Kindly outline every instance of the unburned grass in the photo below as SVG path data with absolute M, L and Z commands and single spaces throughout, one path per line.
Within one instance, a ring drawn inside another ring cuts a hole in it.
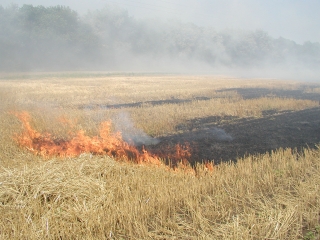
M 15 239 L 24 238 L 33 239 L 82 238 L 86 239 L 123 238 L 143 239 L 141 238 L 160 239 L 176 238 L 181 239 L 203 238 L 208 239 L 297 239 L 302 238 L 304 231 L 317 225 L 319 210 L 320 150 L 306 150 L 303 155 L 281 149 L 269 155 L 253 156 L 240 160 L 237 164 L 226 163 L 216 166 L 213 173 L 198 170 L 198 176 L 181 174 L 158 168 L 131 165 L 118 163 L 106 157 L 92 157 L 84 155 L 76 159 L 42 161 L 15 168 L 3 168 L 0 177 L 0 200 L 1 206 L 0 231 L 2 239 Z

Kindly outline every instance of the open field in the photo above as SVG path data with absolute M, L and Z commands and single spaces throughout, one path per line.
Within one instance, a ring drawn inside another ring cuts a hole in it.
M 189 76 L 88 73 L 42 74 L 9 74 L 0 76 L 0 113 L 1 117 L 0 134 L 0 238 L 7 239 L 211 239 L 316 239 L 320 237 L 320 145 L 320 84 L 266 79 L 237 79 L 220 76 Z M 128 163 L 99 152 L 90 152 L 65 157 L 36 155 L 15 140 L 24 130 L 16 114 L 26 110 L 30 115 L 30 126 L 39 133 L 48 133 L 58 145 L 69 141 L 75 132 L 83 130 L 88 138 L 98 140 L 100 123 L 111 119 L 113 132 L 121 132 L 124 140 L 136 146 L 138 152 L 146 151 L 163 159 L 164 165 Z M 187 159 L 193 169 L 193 173 L 183 173 L 183 167 L 177 162 L 170 171 L 166 166 L 178 144 L 188 147 Z M 200 163 L 212 161 L 215 165 L 213 171 Z

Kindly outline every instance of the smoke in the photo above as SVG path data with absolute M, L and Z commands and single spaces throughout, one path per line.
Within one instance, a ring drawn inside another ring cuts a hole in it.
M 115 128 L 115 130 L 121 132 L 123 140 L 127 142 L 136 146 L 147 145 L 155 145 L 159 143 L 160 141 L 159 139 L 153 138 L 149 136 L 142 130 L 135 127 L 128 113 L 124 112 L 121 112 L 115 116 L 112 120 L 114 124 Z
M 23 5 L 22 7 L 14 6 L 4 8 L 0 6 L 0 71 L 49 71 L 74 70 L 149 72 L 232 75 L 238 77 L 281 78 L 303 80 L 320 80 L 320 43 L 314 42 L 307 42 L 300 44 L 288 39 L 271 37 L 268 33 L 262 30 L 218 30 L 209 26 L 203 27 L 194 24 L 175 21 L 136 18 L 132 16 L 125 10 L 118 7 L 109 6 L 80 15 L 68 7 L 50 7 Z
M 209 132 L 213 137 L 215 139 L 219 141 L 232 141 L 233 139 L 233 138 L 230 134 L 226 133 L 223 129 L 214 127 L 215 128 L 210 129 Z

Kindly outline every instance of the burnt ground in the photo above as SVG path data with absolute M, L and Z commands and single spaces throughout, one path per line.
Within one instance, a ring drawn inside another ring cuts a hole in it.
M 205 160 L 213 160 L 216 164 L 222 161 L 236 160 L 238 158 L 250 154 L 256 154 L 268 152 L 280 148 L 291 148 L 299 150 L 305 147 L 315 148 L 320 142 L 320 107 L 300 111 L 276 113 L 268 113 L 265 117 L 257 119 L 233 119 L 229 117 L 229 123 L 225 123 L 224 119 L 216 117 L 210 117 L 191 120 L 187 125 L 189 129 L 184 129 L 183 133 L 173 135 L 160 138 L 161 143 L 154 147 L 161 148 L 167 145 L 173 145 L 179 143 L 189 142 L 194 150 L 191 162 L 195 162 Z
M 317 93 L 307 92 L 306 90 L 311 88 L 314 87 L 319 87 L 319 85 L 302 85 L 296 89 L 292 90 L 285 89 L 259 88 L 234 88 L 222 89 L 216 92 L 222 92 L 235 91 L 239 93 L 243 98 L 244 99 L 250 99 L 262 97 L 266 96 L 270 96 L 286 98 L 303 99 L 313 100 L 320 101 L 320 95 Z
M 260 88 L 233 88 L 221 89 L 215 92 L 233 92 L 235 91 L 241 95 L 243 99 L 252 99 L 262 97 L 271 97 L 269 96 L 288 98 L 303 99 L 319 101 L 320 105 L 320 93 L 309 93 L 304 90 L 314 87 L 319 87 L 319 85 L 302 85 L 298 88 L 293 90 L 282 89 Z M 113 109 L 130 108 L 141 107 L 145 105 L 145 104 L 153 106 L 167 104 L 175 104 L 191 102 L 197 100 L 208 100 L 213 99 L 205 96 L 200 96 L 187 99 L 183 99 L 175 98 L 173 95 L 170 99 L 158 100 L 129 103 L 107 104 L 81 104 L 77 106 L 80 109 L 92 109 L 96 108 L 109 109 L 109 108 Z
M 311 85 L 306 85 L 294 90 L 273 89 L 261 88 L 245 88 L 223 89 L 220 91 L 236 91 L 245 99 L 250 99 L 268 96 L 302 99 L 306 99 L 319 101 L 319 107 L 300 111 L 294 111 L 280 112 L 272 111 L 264 112 L 262 118 L 255 119 L 255 118 L 240 119 L 229 116 L 223 118 L 215 116 L 191 120 L 182 126 L 178 126 L 177 130 L 183 133 L 177 134 L 160 138 L 161 142 L 156 147 L 163 148 L 180 143 L 189 142 L 193 150 L 193 154 L 190 161 L 195 162 L 209 160 L 213 160 L 217 164 L 223 161 L 235 161 L 239 158 L 249 155 L 261 154 L 281 148 L 291 148 L 300 151 L 305 147 L 316 148 L 320 143 L 320 95 L 317 93 L 308 93 L 304 90 Z

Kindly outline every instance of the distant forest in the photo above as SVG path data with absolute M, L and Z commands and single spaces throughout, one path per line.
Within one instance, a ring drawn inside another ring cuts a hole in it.
M 291 40 L 282 38 L 274 39 L 262 30 L 250 31 L 233 30 L 217 31 L 213 28 L 200 27 L 190 23 L 183 23 L 175 21 L 139 20 L 131 16 L 124 10 L 108 6 L 103 9 L 89 12 L 82 16 L 68 7 L 60 6 L 48 7 L 27 5 L 19 6 L 13 5 L 4 9 L 0 4 L 0 71 L 49 71 L 72 70 L 135 70 L 165 71 L 201 69 L 205 70 L 216 69 L 266 68 L 272 66 L 277 69 L 288 68 L 303 68 L 311 71 L 320 67 L 320 43 L 305 42 L 304 44 L 298 44 Z

